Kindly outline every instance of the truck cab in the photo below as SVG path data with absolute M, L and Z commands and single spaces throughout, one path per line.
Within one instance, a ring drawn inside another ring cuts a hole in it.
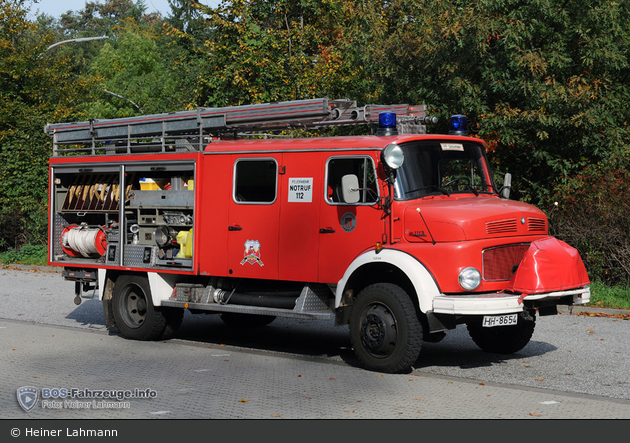
M 507 199 L 509 188 L 497 189 L 482 140 L 466 135 L 465 116 L 454 116 L 450 134 L 398 133 L 397 124 L 410 118 L 407 107 L 401 115 L 392 110 L 378 113 L 379 126 L 376 135 L 303 138 L 274 138 L 212 137 L 208 143 L 177 143 L 165 143 L 188 130 L 187 115 L 177 115 L 178 126 L 152 145 L 115 142 L 107 147 L 114 127 L 122 127 L 120 134 L 131 134 L 136 120 L 104 121 L 86 137 L 81 124 L 47 126 L 57 145 L 92 144 L 85 155 L 51 157 L 50 265 L 64 266 L 64 278 L 76 281 L 75 302 L 80 302 L 83 291 L 95 290 L 103 302 L 108 327 L 117 326 L 123 336 L 144 341 L 174 337 L 186 311 L 218 314 L 227 324 L 239 328 L 262 327 L 277 317 L 334 319 L 336 325 L 349 325 L 353 349 L 364 366 L 379 372 L 406 372 L 419 359 L 422 341 L 439 342 L 447 331 L 465 323 L 474 342 L 487 352 L 514 353 L 526 346 L 533 333 L 537 316 L 557 314 L 557 306 L 589 302 L 589 278 L 576 250 L 549 235 L 546 215 L 536 207 Z M 373 121 L 375 113 L 323 101 L 327 125 L 332 115 L 348 125 L 345 115 L 368 115 L 365 120 Z M 200 111 L 190 119 L 216 118 L 217 112 Z M 226 128 L 231 111 L 224 111 L 219 127 Z M 154 116 L 164 130 L 166 116 Z M 147 128 L 142 126 L 138 138 L 147 137 Z M 283 110 L 302 103 L 286 102 Z M 102 145 L 95 152 L 95 136 Z

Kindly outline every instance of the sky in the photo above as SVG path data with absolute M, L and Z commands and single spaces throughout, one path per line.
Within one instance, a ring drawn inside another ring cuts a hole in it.
M 40 13 L 45 13 L 54 17 L 58 17 L 69 10 L 76 11 L 83 9 L 87 0 L 39 0 L 37 4 L 33 2 L 31 9 L 31 13 L 35 14 L 37 10 Z M 147 12 L 159 12 L 164 16 L 168 15 L 170 8 L 167 0 L 144 0 L 147 7 Z M 219 4 L 221 0 L 202 0 L 198 2 L 204 4 L 211 6 L 215 6 Z

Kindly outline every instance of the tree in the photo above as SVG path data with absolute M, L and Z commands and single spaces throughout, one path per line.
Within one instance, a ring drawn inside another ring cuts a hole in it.
M 155 36 L 148 32 L 141 31 L 133 22 L 127 22 L 117 41 L 113 44 L 105 43 L 97 56 L 90 65 L 90 73 L 101 80 L 99 86 L 93 90 L 92 98 L 83 108 L 87 118 L 112 118 L 143 114 L 160 113 L 179 110 L 187 104 L 184 96 L 177 90 L 176 67 L 167 64 L 155 40 Z
M 325 95 L 334 97 L 344 92 L 346 80 L 354 75 L 351 65 L 342 63 L 344 56 L 335 45 L 340 33 L 339 29 L 344 26 L 344 10 L 342 1 L 294 1 L 282 0 L 274 2 L 259 0 L 239 0 L 225 3 L 214 9 L 203 6 L 198 6 L 205 16 L 209 27 L 213 30 L 213 37 L 204 43 L 204 56 L 207 68 L 203 74 L 201 99 L 204 105 L 215 105 L 222 106 L 307 98 Z
M 59 25 L 65 34 L 69 38 L 103 35 L 107 35 L 111 38 L 115 38 L 117 34 L 117 27 L 124 21 L 131 19 L 142 29 L 147 29 L 159 21 L 160 17 L 159 13 L 146 14 L 147 8 L 145 0 L 106 0 L 102 3 L 95 1 L 86 1 L 84 9 L 77 11 L 69 11 L 61 16 Z
M 364 45 L 363 66 L 369 67 L 367 74 L 378 87 L 379 97 L 392 101 L 426 102 L 445 122 L 449 115 L 463 113 L 469 116 L 471 132 L 487 140 L 491 155 L 498 167 L 515 175 L 515 197 L 545 206 L 553 194 L 553 182 L 559 183 L 588 163 L 604 162 L 627 151 L 630 140 L 627 123 L 630 68 L 628 57 L 630 53 L 630 9 L 627 1 L 585 0 L 569 3 L 564 0 L 502 0 L 438 2 L 397 0 L 389 2 L 363 2 L 356 17 L 361 29 L 371 22 L 370 39 L 380 44 Z
M 0 247 L 17 247 L 29 243 L 45 244 L 47 219 L 47 166 L 51 144 L 49 138 L 42 131 L 47 122 L 65 119 L 72 115 L 77 104 L 81 102 L 88 84 L 72 75 L 70 59 L 66 57 L 49 58 L 45 51 L 54 39 L 53 33 L 36 33 L 37 24 L 28 19 L 29 7 L 23 0 L 0 0 L 0 105 L 4 111 L 0 115 L 0 176 L 4 178 L 0 182 Z

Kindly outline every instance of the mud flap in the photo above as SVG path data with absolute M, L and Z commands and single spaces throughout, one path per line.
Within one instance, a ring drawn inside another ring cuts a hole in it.
M 116 326 L 116 323 L 113 314 L 112 307 L 112 303 L 111 299 L 107 299 L 102 301 L 105 320 L 105 325 L 107 329 L 112 328 Z

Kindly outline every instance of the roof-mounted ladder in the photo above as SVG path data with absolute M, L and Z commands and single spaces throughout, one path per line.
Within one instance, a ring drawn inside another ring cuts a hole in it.
M 53 156 L 78 154 L 89 155 L 152 152 L 181 152 L 202 151 L 208 143 L 223 136 L 241 136 L 253 135 L 257 131 L 279 131 L 297 129 L 315 129 L 327 127 L 377 123 L 379 113 L 384 111 L 395 112 L 400 120 L 406 121 L 416 127 L 406 131 L 413 133 L 424 132 L 423 119 L 426 114 L 424 105 L 412 106 L 404 104 L 396 105 L 366 105 L 358 108 L 355 101 L 346 99 L 332 100 L 320 98 L 314 99 L 217 108 L 199 108 L 195 110 L 122 118 L 81 122 L 47 124 L 43 131 L 53 137 Z

